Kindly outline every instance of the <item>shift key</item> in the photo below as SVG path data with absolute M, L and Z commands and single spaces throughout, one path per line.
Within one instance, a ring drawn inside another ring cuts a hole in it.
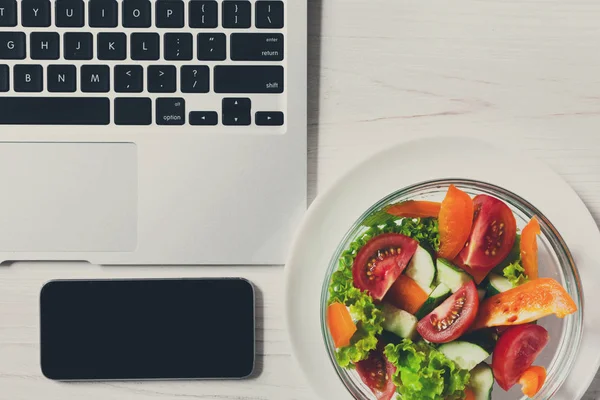
M 235 61 L 282 61 L 284 58 L 284 39 L 282 34 L 276 33 L 233 33 L 230 35 L 231 51 L 231 59 Z
M 283 93 L 284 89 L 284 70 L 282 66 L 216 66 L 214 69 L 214 91 L 217 93 Z

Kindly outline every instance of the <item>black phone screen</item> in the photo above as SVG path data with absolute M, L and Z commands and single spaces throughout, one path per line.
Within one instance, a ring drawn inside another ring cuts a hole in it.
M 248 281 L 241 279 L 160 279 L 156 280 L 79 280 L 51 281 L 42 288 L 40 298 L 41 369 L 47 378 L 59 380 L 191 379 L 210 378 L 244 378 L 252 373 L 255 359 L 254 289 Z

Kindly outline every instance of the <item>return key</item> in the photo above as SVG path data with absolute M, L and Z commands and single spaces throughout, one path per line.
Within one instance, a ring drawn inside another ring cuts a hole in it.
M 230 38 L 231 46 L 231 59 L 235 61 L 282 61 L 284 58 L 284 40 L 282 34 L 274 33 L 232 33 Z

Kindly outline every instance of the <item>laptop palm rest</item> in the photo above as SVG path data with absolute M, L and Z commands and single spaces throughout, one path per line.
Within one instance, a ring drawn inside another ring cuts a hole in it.
M 134 143 L 49 143 L 1 142 L 0 150 L 0 252 L 125 252 L 135 250 L 137 243 L 137 149 Z

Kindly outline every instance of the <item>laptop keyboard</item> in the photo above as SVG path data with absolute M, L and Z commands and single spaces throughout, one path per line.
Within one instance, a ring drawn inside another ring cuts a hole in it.
M 275 0 L 238 1 L 190 0 L 0 0 L 0 125 L 172 125 L 283 126 L 285 121 L 282 97 L 284 92 L 284 2 Z M 273 97 L 270 101 L 256 101 Z

